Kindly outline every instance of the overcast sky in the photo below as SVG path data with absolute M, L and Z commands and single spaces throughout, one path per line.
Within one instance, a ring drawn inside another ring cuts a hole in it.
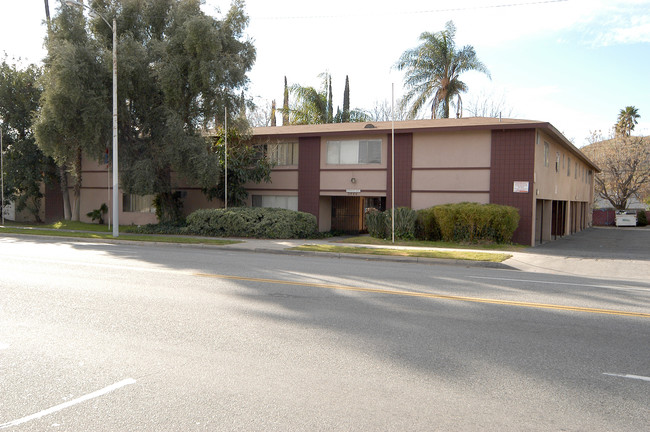
M 250 18 L 247 34 L 257 48 L 257 61 L 250 75 L 249 93 L 259 105 L 275 99 L 281 106 L 284 75 L 292 83 L 317 87 L 321 85 L 318 75 L 327 70 L 333 77 L 334 106 L 341 105 L 345 76 L 350 75 L 351 106 L 369 110 L 378 102 L 391 100 L 391 83 L 395 83 L 396 99 L 402 95 L 402 75 L 391 68 L 402 52 L 418 45 L 420 33 L 440 31 L 452 19 L 457 29 L 456 46 L 473 45 L 480 59 L 491 72 L 492 80 L 481 74 L 472 72 L 462 76 L 470 90 L 463 98 L 466 108 L 472 101 L 486 99 L 503 101 L 504 116 L 550 122 L 578 146 L 584 145 L 591 129 L 606 131 L 615 123 L 619 110 L 629 105 L 637 107 L 641 116 L 635 132 L 650 135 L 650 0 L 541 0 L 457 0 L 453 2 L 432 0 L 331 0 L 324 2 L 297 0 L 248 0 L 245 7 Z M 0 52 L 39 64 L 43 56 L 44 2 L 40 0 L 0 0 Z M 222 17 L 229 8 L 230 0 L 207 0 L 202 9 L 211 16 Z M 52 15 L 60 4 L 59 0 L 49 0 Z

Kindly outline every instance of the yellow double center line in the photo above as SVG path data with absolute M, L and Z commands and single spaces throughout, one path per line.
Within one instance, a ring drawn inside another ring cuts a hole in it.
M 233 280 L 274 284 L 321 288 L 328 289 L 380 294 L 415 297 L 491 304 L 524 307 L 542 309 L 560 310 L 589 313 L 614 315 L 644 318 L 650 318 L 650 313 L 632 312 L 618 310 L 594 308 L 527 302 L 492 299 L 473 297 L 459 296 L 417 292 L 398 290 L 390 290 L 315 283 L 289 281 L 270 279 L 258 278 L 213 274 L 196 273 L 195 276 L 228 280 Z

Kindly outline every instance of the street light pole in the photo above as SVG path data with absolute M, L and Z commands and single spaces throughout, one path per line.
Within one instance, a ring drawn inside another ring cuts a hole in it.
M 116 20 L 114 17 L 111 25 L 105 17 L 83 3 L 73 0 L 66 0 L 67 4 L 81 7 L 87 9 L 101 18 L 112 30 L 112 40 L 113 44 L 112 51 L 112 60 L 113 64 L 112 73 L 113 82 L 112 89 L 113 117 L 112 127 L 113 167 L 113 180 L 112 184 L 113 190 L 113 201 L 112 206 L 113 224 L 112 237 L 119 237 L 119 213 L 118 190 L 118 139 L 117 92 L 117 41 Z
M 2 127 L 0 127 L 0 184 L 1 182 L 0 188 L 1 192 L 0 205 L 0 209 L 2 225 L 4 225 L 5 221 L 4 210 L 4 178 L 3 155 L 3 138 Z

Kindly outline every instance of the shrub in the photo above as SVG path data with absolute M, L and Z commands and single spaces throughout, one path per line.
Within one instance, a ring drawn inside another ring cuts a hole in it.
M 373 208 L 367 210 L 365 217 L 366 227 L 368 231 L 370 236 L 377 238 L 382 238 L 382 239 L 386 237 L 386 228 L 385 215 L 383 211 Z
M 413 210 L 407 207 L 400 207 L 395 209 L 395 221 L 394 226 L 396 239 L 411 240 L 415 238 L 415 228 L 417 217 L 417 213 Z M 385 218 L 387 230 L 390 234 L 392 230 L 392 211 L 387 209 Z
M 432 208 L 435 219 L 439 225 L 441 238 L 446 241 L 464 242 L 491 241 L 499 243 L 510 242 L 519 222 L 519 215 L 517 209 L 513 207 L 492 204 L 465 203 L 440 205 Z
M 436 241 L 441 239 L 440 227 L 436 219 L 433 211 L 433 207 L 429 208 L 423 209 L 417 211 L 415 235 L 417 239 L 428 241 Z
M 642 227 L 647 226 L 648 223 L 647 218 L 646 212 L 643 210 L 641 210 L 637 212 L 637 225 Z
M 99 225 L 104 224 L 104 215 L 108 212 L 108 208 L 106 204 L 104 203 L 103 202 L 99 209 L 95 209 L 88 213 L 87 212 L 87 217 L 91 218 L 92 221 L 98 220 Z
M 211 236 L 269 238 L 308 238 L 317 235 L 317 224 L 315 216 L 307 213 L 290 210 L 273 208 L 257 208 L 238 207 L 226 209 L 204 209 L 195 211 L 187 217 L 187 227 L 183 228 L 184 233 Z
M 366 226 L 371 236 L 384 239 L 392 236 L 392 212 L 390 209 L 383 212 L 376 210 L 369 210 L 366 214 Z M 407 240 L 414 239 L 417 216 L 415 211 L 406 207 L 395 208 L 395 238 Z

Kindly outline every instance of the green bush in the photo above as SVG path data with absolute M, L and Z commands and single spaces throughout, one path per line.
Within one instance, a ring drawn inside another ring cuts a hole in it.
M 305 238 L 314 237 L 317 233 L 317 222 L 315 216 L 307 213 L 290 210 L 273 208 L 257 208 L 238 207 L 226 209 L 204 209 L 195 211 L 187 217 L 187 226 L 183 229 L 184 233 L 208 236 L 231 237 L 276 238 Z
M 417 213 L 413 210 L 406 207 L 400 207 L 395 209 L 395 221 L 394 226 L 396 239 L 411 240 L 415 238 L 415 228 L 417 217 Z M 392 230 L 392 211 L 387 209 L 385 218 L 387 230 L 390 234 Z
M 641 210 L 637 212 L 637 226 L 643 226 L 641 227 L 647 226 L 648 223 L 647 218 L 646 212 L 643 210 Z
M 383 212 L 375 210 L 371 210 L 366 213 L 366 226 L 371 236 L 384 239 L 392 237 L 392 212 L 390 209 Z M 395 208 L 395 239 L 411 240 L 415 238 L 415 230 L 417 217 L 417 213 L 412 209 L 405 207 Z
M 418 210 L 417 213 L 416 226 L 415 235 L 417 239 L 427 241 L 437 241 L 441 239 L 440 227 L 436 219 L 432 208 Z
M 386 237 L 386 228 L 385 215 L 382 211 L 372 208 L 367 211 L 365 217 L 366 227 L 368 231 L 370 236 L 377 238 L 382 238 L 382 239 Z
M 464 203 L 439 205 L 432 208 L 433 216 L 439 227 L 441 238 L 446 241 L 463 242 L 492 241 L 498 243 L 505 243 L 510 242 L 519 222 L 519 215 L 517 209 L 513 207 L 493 204 L 483 204 L 463 202 Z

